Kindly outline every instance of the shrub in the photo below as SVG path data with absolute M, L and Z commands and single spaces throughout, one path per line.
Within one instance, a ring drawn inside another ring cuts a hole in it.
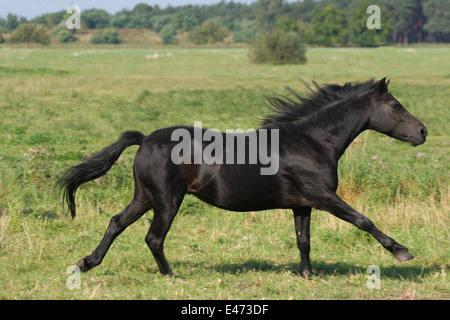
M 76 41 L 77 39 L 70 30 L 60 30 L 57 36 L 58 41 L 63 43 L 72 42 Z
M 107 29 L 107 30 L 102 33 L 103 32 L 98 32 L 94 33 L 93 37 L 92 37 L 90 42 L 93 44 L 116 44 L 120 43 L 120 40 L 118 36 L 118 31 L 113 29 Z
M 0 44 L 5 42 L 5 40 L 2 34 L 0 32 Z
M 252 45 L 250 53 L 250 61 L 256 63 L 283 64 L 303 64 L 307 62 L 306 53 L 306 48 L 303 44 L 299 35 L 295 33 L 272 32 L 274 33 L 268 33 L 258 38 Z
M 11 35 L 9 41 L 12 43 L 37 43 L 47 45 L 50 43 L 50 37 L 47 33 L 45 29 L 42 25 L 37 25 L 29 23 L 24 23 L 19 25 L 19 26 Z

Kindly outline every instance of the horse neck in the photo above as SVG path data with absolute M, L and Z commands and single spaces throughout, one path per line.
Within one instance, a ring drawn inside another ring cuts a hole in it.
M 367 129 L 368 120 L 370 116 L 368 107 L 369 101 L 368 97 L 364 97 L 349 101 L 344 101 L 322 109 L 315 113 L 311 118 L 307 120 L 308 131 L 310 132 L 310 136 L 325 147 L 331 157 L 338 161 L 352 141 L 363 131 Z

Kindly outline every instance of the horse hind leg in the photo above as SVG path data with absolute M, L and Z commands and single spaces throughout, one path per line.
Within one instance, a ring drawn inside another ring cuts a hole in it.
M 161 273 L 164 275 L 173 275 L 173 273 L 169 266 L 163 250 L 164 242 L 166 236 L 182 202 L 184 193 L 174 204 L 166 204 L 162 206 L 155 207 L 153 219 L 148 233 L 146 236 L 145 240 L 149 248 L 152 253 Z
M 118 214 L 112 217 L 103 238 L 97 248 L 89 255 L 79 260 L 77 264 L 81 271 L 85 272 L 100 264 L 102 261 L 112 243 L 115 239 L 118 236 L 130 225 L 141 217 L 146 212 L 150 209 L 150 206 L 146 203 L 141 202 L 134 198 L 127 207 Z

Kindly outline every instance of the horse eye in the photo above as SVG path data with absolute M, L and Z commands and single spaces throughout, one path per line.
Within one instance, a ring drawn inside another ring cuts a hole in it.
M 398 103 L 395 103 L 391 105 L 394 110 L 399 110 L 401 107 L 402 106 Z

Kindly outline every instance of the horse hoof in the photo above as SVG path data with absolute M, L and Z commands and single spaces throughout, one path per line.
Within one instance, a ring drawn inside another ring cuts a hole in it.
M 394 256 L 397 260 L 401 262 L 408 261 L 414 259 L 414 256 L 406 249 L 399 251 L 394 254 Z
M 81 272 L 85 272 L 89 270 L 86 265 L 85 262 L 84 258 L 80 259 L 77 263 L 77 267 L 80 269 Z
M 311 270 L 304 270 L 300 272 L 301 276 L 307 278 L 309 278 L 315 275 L 313 271 Z

